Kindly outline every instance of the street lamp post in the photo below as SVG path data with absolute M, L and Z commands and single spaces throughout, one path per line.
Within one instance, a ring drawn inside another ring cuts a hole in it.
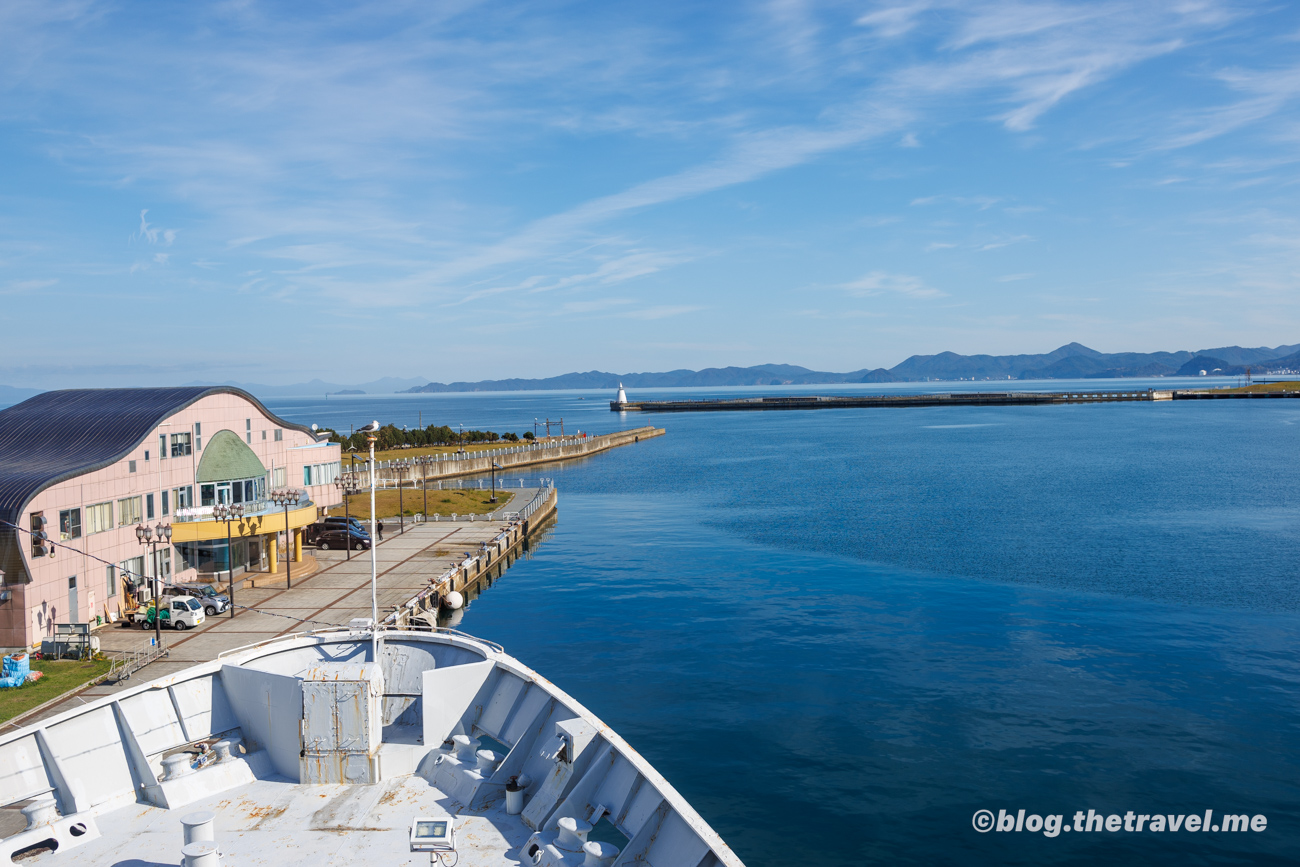
M 404 459 L 400 459 L 394 462 L 394 467 L 398 477 L 399 503 L 399 533 L 404 535 L 404 513 L 403 486 L 404 478 L 410 461 Z
M 155 611 L 155 646 L 161 649 L 161 629 L 160 584 L 159 578 L 160 562 L 157 557 L 157 545 L 165 541 L 169 542 L 172 534 L 171 526 L 160 523 L 152 528 L 140 523 L 136 528 L 137 540 L 143 545 L 150 547 L 153 566 L 153 603 Z
M 491 465 L 491 496 L 489 502 L 495 504 L 497 500 L 495 481 L 495 471 L 501 468 L 494 460 Z
M 350 560 L 352 546 L 350 538 L 350 525 L 349 496 L 356 493 L 360 487 L 353 473 L 345 473 L 333 483 L 339 488 L 343 495 L 345 510 L 345 547 L 346 559 Z
M 285 557 L 286 573 L 286 589 L 291 589 L 292 538 L 292 534 L 289 527 L 288 514 L 290 506 L 298 504 L 302 495 L 298 490 L 289 489 L 273 491 L 270 497 L 273 503 L 284 507 L 286 540 L 286 553 Z
M 431 460 L 431 456 L 425 455 L 420 458 L 423 495 L 423 520 L 427 522 L 428 513 L 427 502 L 427 489 L 428 473 Z
M 230 606 L 230 618 L 233 619 L 235 610 L 234 600 L 233 561 L 233 552 L 231 534 L 231 521 L 236 520 L 242 520 L 244 509 L 243 504 L 216 504 L 214 508 L 214 517 L 225 522 L 227 529 L 228 545 L 227 549 L 228 571 L 229 578 L 228 585 L 228 590 Z
M 371 562 L 372 630 L 372 661 L 379 662 L 379 630 L 377 600 L 377 540 L 375 488 L 375 461 L 374 452 L 379 423 L 375 421 L 365 428 L 369 449 L 370 514 L 371 518 Z

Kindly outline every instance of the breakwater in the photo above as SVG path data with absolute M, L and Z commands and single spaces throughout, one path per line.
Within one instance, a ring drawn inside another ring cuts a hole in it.
M 376 482 L 379 487 L 390 487 L 412 483 L 418 486 L 426 479 L 430 481 L 489 472 L 495 462 L 500 471 L 582 457 L 665 434 L 665 429 L 647 426 L 634 429 L 596 436 L 556 438 L 534 443 L 473 452 L 430 455 L 418 458 L 402 458 L 376 462 Z
M 667 401 L 611 401 L 610 411 L 675 412 L 792 410 L 893 407 L 978 406 L 1099 403 L 1178 400 L 1299 398 L 1300 392 L 1249 392 L 1230 390 L 1109 390 L 1101 391 L 1031 392 L 992 392 L 843 396 L 795 396 Z

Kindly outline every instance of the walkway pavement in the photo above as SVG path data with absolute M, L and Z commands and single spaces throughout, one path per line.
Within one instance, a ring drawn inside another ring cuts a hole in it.
M 301 580 L 295 579 L 291 590 L 281 585 L 251 588 L 236 587 L 235 603 L 246 608 L 209 618 L 199 628 L 186 632 L 162 631 L 163 644 L 170 657 L 156 661 L 122 683 L 102 683 L 20 722 L 24 726 L 68 709 L 68 702 L 87 702 L 215 658 L 223 652 L 296 631 L 346 624 L 353 618 L 371 616 L 370 585 L 371 556 L 369 551 L 353 552 L 350 560 L 344 551 L 312 551 L 320 570 Z M 508 526 L 504 521 L 409 523 L 404 534 L 386 523 L 385 539 L 376 548 L 378 566 L 377 593 L 380 618 L 407 601 L 443 572 Z M 148 649 L 155 632 L 114 626 L 97 630 L 103 653 Z M 536 490 L 513 491 L 516 503 L 527 504 Z

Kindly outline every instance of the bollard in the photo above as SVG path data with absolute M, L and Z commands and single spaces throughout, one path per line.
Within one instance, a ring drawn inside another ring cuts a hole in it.
M 214 841 L 214 827 L 215 813 L 208 811 L 198 811 L 181 817 L 185 845 L 198 842 L 207 842 Z
M 555 845 L 558 849 L 575 852 L 580 851 L 586 841 L 586 837 L 592 828 L 591 824 L 573 817 L 563 817 L 558 820 L 558 837 Z
M 182 849 L 182 861 L 183 867 L 219 867 L 220 863 L 218 846 L 212 841 L 200 841 L 185 845 Z
M 51 824 L 59 819 L 56 801 L 52 798 L 43 798 L 34 801 L 30 804 L 21 808 L 21 812 L 27 821 L 26 829 L 29 830 L 44 825 Z
M 582 847 L 585 854 L 583 867 L 612 867 L 620 851 L 618 847 L 606 842 L 588 841 Z

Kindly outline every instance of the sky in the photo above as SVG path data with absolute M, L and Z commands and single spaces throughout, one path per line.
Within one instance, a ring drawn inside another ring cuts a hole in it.
M 43 388 L 221 381 L 285 384 L 317 377 L 347 384 L 391 375 L 444 381 L 780 363 L 837 371 L 893 366 L 912 354 L 1044 352 L 1074 340 L 1102 351 L 1152 351 L 1300 343 L 1300 11 L 1286 3 L 1206 2 L 673 2 L 120 3 L 8 0 L 0 6 L 0 300 L 5 307 L 0 384 Z

